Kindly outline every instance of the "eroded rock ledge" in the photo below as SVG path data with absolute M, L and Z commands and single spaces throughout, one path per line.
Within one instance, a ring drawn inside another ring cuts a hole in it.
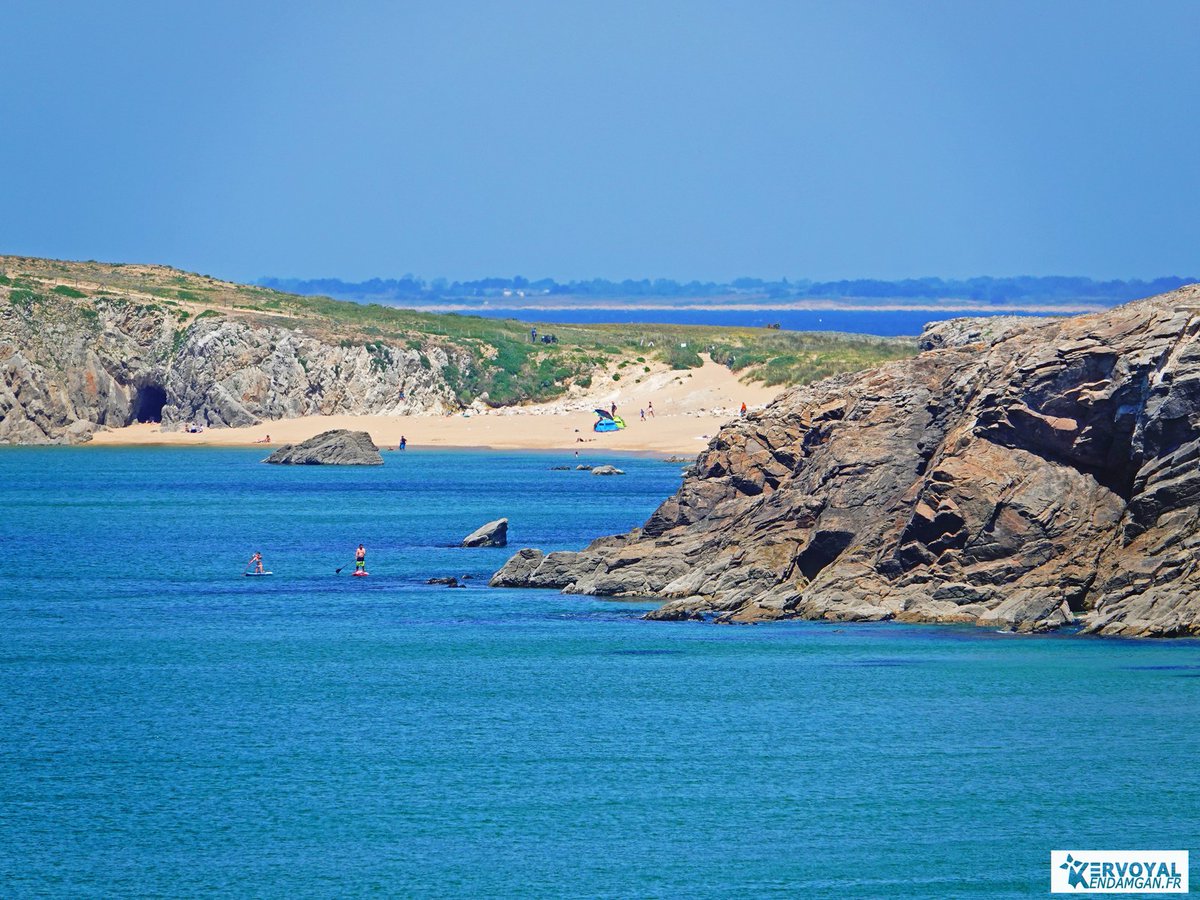
M 1137 636 L 1200 635 L 1200 343 L 1200 286 L 1191 287 L 1104 313 L 1047 322 L 1026 319 L 974 344 L 941 339 L 918 358 L 792 390 L 766 409 L 726 425 L 692 466 L 678 492 L 663 503 L 640 530 L 596 541 L 581 552 L 520 551 L 492 578 L 492 585 L 552 587 L 575 593 L 658 597 L 666 602 L 649 617 L 663 619 L 710 618 L 746 622 L 784 618 L 961 622 L 1031 632 L 1078 624 L 1085 633 Z

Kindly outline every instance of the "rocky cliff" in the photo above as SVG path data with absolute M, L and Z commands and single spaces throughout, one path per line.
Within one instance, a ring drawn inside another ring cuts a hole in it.
M 594 378 L 617 381 L 625 374 L 635 383 L 657 363 L 679 370 L 703 364 L 702 351 L 748 378 L 760 378 L 770 384 L 807 382 L 836 372 L 860 370 L 883 361 L 911 357 L 916 347 L 906 339 L 697 326 L 565 325 L 535 341 L 533 324 L 292 295 L 159 265 L 69 261 L 0 255 L 0 444 L 85 441 L 94 429 L 153 419 L 169 430 L 189 421 L 212 426 L 249 426 L 263 420 L 317 414 L 435 414 L 469 408 L 480 410 L 555 400 L 592 388 Z
M 1006 323 L 999 331 L 942 328 L 917 358 L 791 390 L 765 410 L 728 424 L 699 456 L 679 488 L 639 530 L 597 541 L 579 553 L 522 550 L 492 579 L 494 585 L 557 587 L 569 592 L 657 597 L 666 603 L 650 616 L 663 619 L 708 617 L 743 622 L 783 618 L 960 622 L 1029 632 L 1071 626 L 1102 635 L 1200 635 L 1200 289 L 1195 286 L 1100 314 L 1045 322 Z
M 285 320 L 273 322 L 209 313 L 193 318 L 181 309 L 114 298 L 78 299 L 50 294 L 24 300 L 15 290 L 0 306 L 0 443 L 47 443 L 86 440 L 95 428 L 155 420 L 170 428 L 189 421 L 209 425 L 251 425 L 263 420 L 313 414 L 367 414 L 436 413 L 459 408 L 443 370 L 450 364 L 466 365 L 462 350 L 428 341 L 421 345 L 330 341 L 287 325 Z

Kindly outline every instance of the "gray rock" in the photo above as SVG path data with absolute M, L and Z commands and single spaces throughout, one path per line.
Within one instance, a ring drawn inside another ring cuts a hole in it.
M 265 420 L 318 414 L 395 415 L 410 413 L 438 414 L 458 410 L 459 403 L 443 372 L 448 365 L 469 366 L 470 355 L 458 347 L 430 342 L 415 350 L 404 342 L 368 346 L 345 343 L 243 317 L 209 315 L 185 321 L 178 309 L 146 304 L 135 298 L 70 299 L 48 291 L 37 306 L 10 302 L 10 288 L 0 285 L 0 443 L 65 443 L 86 441 L 97 428 L 125 426 L 139 420 L 161 421 L 165 430 L 177 430 L 189 422 L 211 427 L 256 424 Z
M 350 466 L 363 465 L 368 466 L 383 465 L 383 459 L 368 433 L 363 431 L 351 431 L 342 429 L 323 432 L 297 445 L 288 444 L 279 448 L 263 461 L 267 463 L 290 465 L 337 465 Z
M 601 465 L 591 469 L 592 475 L 603 476 L 624 475 L 625 472 L 611 465 Z
M 918 348 L 923 351 L 968 346 L 974 344 L 990 345 L 1009 336 L 1026 330 L 1040 322 L 1054 321 L 1050 318 L 1023 316 L 982 316 L 978 317 L 959 317 L 927 324 L 918 340 Z
M 489 582 L 490 587 L 514 587 L 529 586 L 529 580 L 545 558 L 545 554 L 540 550 L 532 548 L 524 548 L 511 557 L 499 571 L 493 575 Z
M 582 551 L 548 554 L 524 549 L 492 578 L 499 586 L 553 586 L 565 591 L 660 598 L 665 604 L 650 617 L 747 622 L 784 618 L 967 623 L 1028 633 L 1072 626 L 1102 636 L 1200 636 L 1200 318 L 1200 285 L 1101 313 L 1054 320 L 1022 320 L 989 332 L 958 324 L 918 357 L 790 390 L 759 414 L 726 424 L 688 470 L 681 486 L 638 530 L 594 542 Z
M 589 464 L 579 464 L 574 467 L 578 471 L 591 471 L 593 468 L 593 466 Z
M 460 546 L 465 547 L 503 547 L 507 545 L 508 518 L 503 518 L 490 522 L 482 526 L 463 539 Z

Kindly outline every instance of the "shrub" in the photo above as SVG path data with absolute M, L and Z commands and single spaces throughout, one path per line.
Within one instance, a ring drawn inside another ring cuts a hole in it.
M 673 345 L 667 352 L 667 362 L 672 370 L 681 370 L 702 367 L 703 361 L 697 352 L 692 346 Z

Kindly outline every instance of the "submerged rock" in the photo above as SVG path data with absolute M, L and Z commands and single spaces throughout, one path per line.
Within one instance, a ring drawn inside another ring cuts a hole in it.
M 288 444 L 279 448 L 263 461 L 267 463 L 293 465 L 383 465 L 383 458 L 367 432 L 341 429 L 324 432 L 296 445 Z
M 650 616 L 663 619 L 706 617 L 745 622 L 793 617 L 847 621 L 961 622 L 1026 632 L 1076 626 L 1089 633 L 1132 636 L 1200 635 L 1200 286 L 1084 317 L 1006 323 L 989 334 L 959 322 L 916 358 L 790 390 L 768 407 L 726 425 L 687 471 L 682 486 L 638 530 L 594 542 L 581 552 L 520 551 L 491 579 L 496 586 L 554 586 L 568 592 L 659 597 L 667 602 Z
M 465 547 L 503 547 L 507 545 L 507 538 L 508 518 L 503 518 L 490 522 L 482 526 L 463 539 L 460 546 Z

